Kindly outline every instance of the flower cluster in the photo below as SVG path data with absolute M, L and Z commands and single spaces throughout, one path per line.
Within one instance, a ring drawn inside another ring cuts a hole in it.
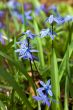
M 53 41 L 54 39 L 54 37 L 57 36 L 57 35 L 54 30 L 54 24 L 60 25 L 73 20 L 73 16 L 68 15 L 64 17 L 61 16 L 58 12 L 56 7 L 54 6 L 51 7 L 47 9 L 50 10 L 52 10 L 57 14 L 53 15 L 53 14 L 49 16 L 46 20 L 46 23 L 47 21 L 50 25 L 50 28 L 42 29 L 39 33 L 38 35 L 34 34 L 29 30 L 26 30 L 28 31 L 22 33 L 23 36 L 25 36 L 25 40 L 24 37 L 21 36 L 22 39 L 24 39 L 16 43 L 19 45 L 19 49 L 15 49 L 17 50 L 14 52 L 19 53 L 19 58 L 27 59 L 32 61 L 37 60 L 37 56 L 36 58 L 33 54 L 34 52 L 38 52 L 38 50 L 33 49 L 33 48 L 30 44 L 30 39 L 32 39 L 32 40 L 37 36 L 41 38 L 46 37 L 44 36 L 49 36 Z M 33 98 L 37 101 L 42 101 L 43 103 L 48 105 L 49 106 L 50 106 L 50 102 L 51 100 L 53 95 L 51 88 L 50 80 L 49 79 L 46 83 L 46 84 L 42 81 L 40 81 L 40 83 L 41 87 L 40 87 L 36 90 L 38 94 L 37 96 L 33 96 Z M 30 17 L 31 11 L 28 11 L 28 13 L 25 12 L 25 15 L 27 19 L 31 20 L 32 19 L 31 15 Z M 24 19 L 22 15 L 17 13 L 14 14 L 19 18 L 17 19 L 21 19 L 23 22 L 24 24 Z M 41 8 L 40 6 L 40 10 L 37 9 L 36 12 L 39 13 L 39 11 L 44 10 L 45 9 L 43 5 Z M 52 100 L 52 101 L 56 101 L 54 100 Z
M 59 16 L 61 15 L 54 17 L 56 16 L 50 15 L 51 16 L 47 18 L 46 21 L 47 23 L 48 21 L 51 25 L 54 21 L 55 22 L 59 25 L 69 21 L 73 20 L 73 16 L 68 15 L 65 17 Z
M 60 25 L 73 20 L 73 16 L 68 15 L 64 17 L 61 16 L 58 12 L 56 7 L 54 6 L 53 6 L 49 8 L 50 9 L 48 10 L 53 9 L 56 14 L 56 16 L 52 15 L 51 15 L 46 19 L 46 23 L 47 21 L 51 26 L 51 28 L 43 29 L 40 31 L 40 37 L 42 38 L 46 36 L 50 36 L 52 39 L 53 40 L 56 35 L 57 37 L 57 35 L 54 31 L 53 26 L 55 22 L 57 25 Z
M 46 36 L 50 36 L 53 41 L 54 37 L 55 36 L 57 35 L 54 31 L 52 35 L 52 30 L 48 28 L 46 29 L 42 29 L 40 33 L 40 38 L 42 38 Z
M 11 15 L 22 22 L 23 24 L 24 22 L 24 18 L 27 20 L 32 20 L 32 19 L 31 15 L 30 15 L 32 11 L 30 9 L 29 11 L 25 11 L 25 12 L 26 13 L 22 14 L 17 11 L 11 11 Z
M 42 81 L 40 81 L 40 85 L 43 86 L 37 89 L 38 96 L 33 96 L 33 98 L 37 101 L 42 101 L 43 103 L 48 105 L 49 106 L 50 106 L 50 102 L 51 98 L 48 98 L 48 96 L 52 97 L 53 95 L 51 88 L 50 80 L 48 80 L 46 84 Z
M 16 43 L 20 45 L 20 48 L 14 51 L 18 53 L 19 53 L 19 58 L 28 59 L 32 60 L 30 61 L 37 60 L 39 59 L 32 54 L 32 53 L 37 52 L 39 51 L 34 49 L 32 49 L 34 48 L 30 45 L 29 40 L 34 38 L 36 35 L 35 34 L 31 34 L 33 33 L 29 30 L 28 30 L 22 34 L 25 35 L 26 35 L 26 39 L 23 40 Z
M 7 2 L 7 6 L 12 9 L 15 10 L 22 5 L 18 2 L 16 1 L 18 0 L 10 0 Z

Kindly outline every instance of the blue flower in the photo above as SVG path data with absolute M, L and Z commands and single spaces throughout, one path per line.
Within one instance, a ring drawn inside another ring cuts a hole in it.
M 47 105 L 50 106 L 50 103 L 51 101 L 59 103 L 60 102 L 58 102 L 54 99 L 52 99 L 53 94 L 51 90 L 51 86 L 50 81 L 49 79 L 46 84 L 42 81 L 40 81 L 40 83 L 42 87 L 41 87 L 36 90 L 37 92 L 37 96 L 33 96 L 33 98 L 37 101 L 42 101 L 42 103 Z M 49 97 L 50 95 L 50 99 Z
M 27 40 L 25 39 L 23 40 L 22 40 L 18 42 L 15 43 L 18 44 L 20 45 L 20 48 L 25 48 L 28 44 Z
M 73 20 L 73 16 L 67 15 L 68 16 L 64 17 L 59 16 L 54 18 L 54 21 L 59 25 L 69 21 Z
M 32 20 L 32 16 L 30 15 L 32 12 L 30 9 L 29 11 L 25 11 L 25 13 L 24 13 L 26 17 L 27 18 L 25 19 Z
M 57 11 L 57 7 L 54 5 L 52 5 L 48 7 L 48 11 L 51 10 L 55 11 L 56 13 Z
M 42 101 L 42 103 L 47 105 L 50 106 L 49 98 L 40 90 L 41 91 L 36 91 L 38 92 L 38 96 L 33 96 L 33 98 L 37 101 Z
M 40 85 L 43 87 L 40 87 L 41 90 L 46 92 L 46 94 L 50 94 L 48 95 L 53 96 L 53 94 L 51 88 L 50 80 L 48 80 L 46 84 L 42 81 L 40 81 Z
M 0 42 L 4 45 L 5 44 L 5 40 L 3 39 L 3 35 L 4 34 L 0 33 Z
M 47 9 L 45 5 L 46 4 L 42 4 L 41 6 L 35 8 L 35 14 L 38 15 L 39 15 L 42 10 L 44 12 L 47 13 Z
M 54 21 L 54 16 L 53 15 L 49 15 L 51 16 L 47 18 L 46 21 L 47 23 L 48 21 L 51 25 Z
M 24 9 L 25 11 L 32 8 L 32 4 L 28 3 L 24 3 Z
M 7 3 L 7 5 L 9 8 L 16 9 L 21 6 L 21 4 L 15 0 L 9 0 Z
M 26 12 L 25 11 L 24 15 L 20 14 L 18 11 L 11 11 L 12 16 L 15 17 L 23 23 L 24 23 L 24 18 L 27 20 L 32 20 L 32 18 L 30 14 L 31 14 L 31 10 Z M 26 20 L 26 22 L 27 22 L 27 21 Z
M 40 32 L 40 37 L 42 38 L 46 36 L 50 36 L 52 39 L 53 41 L 54 37 L 54 36 L 58 35 L 54 32 L 52 34 L 52 30 L 48 28 L 46 29 L 42 29 Z
M 65 18 L 65 22 L 72 21 L 73 20 L 73 16 L 69 15 L 68 14 Z
M 51 16 L 47 18 L 46 21 L 47 23 L 48 21 L 51 25 L 54 21 L 55 22 L 59 25 L 69 21 L 73 20 L 73 16 L 68 15 L 65 17 L 60 16 L 59 14 L 59 16 L 49 15 Z
M 39 52 L 37 50 L 31 49 L 30 49 L 26 47 L 27 48 L 21 48 L 16 50 L 15 52 L 19 52 L 19 58 L 28 59 L 32 59 L 30 60 L 34 61 L 32 60 L 37 58 L 33 55 L 31 54 L 34 52 Z
M 27 38 L 34 39 L 36 36 L 36 34 L 34 34 L 29 30 L 25 31 L 27 32 L 23 32 L 24 36 L 25 34 Z
M 1 11 L 0 9 L 0 16 L 1 18 L 4 14 L 4 11 Z
M 4 28 L 5 27 L 3 23 L 1 21 L 0 23 L 0 29 Z
M 54 5 L 52 5 L 48 7 L 48 11 L 52 10 L 56 16 L 59 16 L 59 13 L 56 6 Z
M 24 40 L 16 43 L 20 45 L 20 48 L 15 50 L 15 52 L 19 53 L 19 58 L 28 59 L 33 60 L 31 61 L 35 60 L 37 60 L 39 59 L 32 54 L 32 53 L 37 52 L 39 51 L 34 49 L 29 45 L 29 46 L 28 48 L 28 44 L 27 40 Z

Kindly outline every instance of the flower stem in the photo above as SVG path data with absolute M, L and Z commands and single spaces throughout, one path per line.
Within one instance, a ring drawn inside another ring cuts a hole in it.
M 51 26 L 52 34 L 53 36 L 53 22 Z M 52 50 L 53 48 L 53 39 L 52 41 Z

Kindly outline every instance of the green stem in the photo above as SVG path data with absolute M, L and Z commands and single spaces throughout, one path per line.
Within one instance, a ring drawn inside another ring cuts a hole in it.
M 51 76 L 52 88 L 53 94 L 55 98 L 57 102 L 54 102 L 56 103 L 52 103 L 52 109 L 55 110 L 60 110 L 60 103 L 59 101 L 60 97 L 60 87 L 59 80 L 58 69 L 57 60 L 54 48 L 52 50 L 51 65 Z M 58 104 L 57 101 L 58 102 L 59 102 Z
M 10 106 L 11 110 L 14 110 L 14 96 L 15 90 L 13 88 L 11 96 L 11 108 Z
M 65 87 L 65 95 L 64 106 L 64 110 L 69 110 L 68 107 L 68 93 L 69 95 L 68 87 L 69 81 L 68 80 L 68 76 L 66 76 Z
M 32 80 L 34 85 L 34 91 L 36 95 L 36 85 L 34 84 L 35 80 L 34 82 L 34 75 L 32 66 L 32 62 L 30 58 L 29 60 L 31 69 L 32 75 L 33 80 L 32 78 Z M 28 46 L 28 48 L 29 50 L 30 42 L 29 40 L 31 39 L 27 38 Z M 32 53 L 31 54 L 32 56 Z
M 69 60 L 69 44 L 67 48 L 68 50 L 67 54 L 66 58 L 67 56 L 66 65 L 66 74 L 65 87 L 65 95 L 64 106 L 64 110 L 68 110 L 68 103 L 69 91 L 69 79 L 70 73 Z

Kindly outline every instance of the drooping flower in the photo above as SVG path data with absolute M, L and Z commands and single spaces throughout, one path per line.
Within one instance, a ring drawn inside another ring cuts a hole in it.
M 55 16 L 51 15 L 46 19 L 46 22 L 49 22 L 51 25 L 54 21 L 54 17 Z
M 3 23 L 1 21 L 0 23 L 0 29 L 3 29 L 5 27 Z
M 4 14 L 4 11 L 1 11 L 0 9 L 0 16 L 1 18 Z
M 55 11 L 56 13 L 57 11 L 57 7 L 54 5 L 52 5 L 48 7 L 48 11 L 51 10 Z
M 33 96 L 33 98 L 37 101 L 42 101 L 42 103 L 47 105 L 50 106 L 49 98 L 40 90 L 38 93 L 38 96 Z
M 42 103 L 47 105 L 50 106 L 51 100 L 53 102 L 60 103 L 58 102 L 54 99 L 52 99 L 53 94 L 51 88 L 50 80 L 48 80 L 46 84 L 42 81 L 40 81 L 40 83 L 42 87 L 40 87 L 36 90 L 37 92 L 37 96 L 33 96 L 33 98 L 37 101 L 41 101 Z M 50 95 L 50 99 L 49 97 Z
M 18 2 L 16 1 L 18 0 L 10 0 L 7 2 L 7 6 L 12 9 L 16 9 L 22 5 Z
M 30 3 L 26 3 L 28 2 L 24 3 L 24 10 L 26 11 L 32 8 L 32 4 Z
M 35 14 L 38 15 L 39 15 L 41 11 L 45 12 L 46 14 L 48 10 L 47 9 L 45 4 L 43 4 L 40 6 L 35 8 Z
M 47 10 L 49 11 L 52 10 L 56 16 L 59 16 L 60 15 L 58 11 L 56 6 L 54 5 L 50 5 L 52 6 L 49 6 Z
M 59 25 L 69 21 L 73 20 L 73 16 L 68 15 L 65 17 L 59 16 L 61 15 L 57 16 L 51 15 L 46 19 L 46 22 L 49 22 L 51 24 L 55 22 Z
M 52 34 L 52 30 L 48 28 L 46 29 L 42 29 L 40 32 L 40 37 L 42 38 L 46 36 L 50 36 L 52 39 L 53 41 L 54 37 L 54 36 L 58 35 L 54 32 Z
M 25 13 L 24 13 L 26 17 L 27 18 L 25 19 L 32 20 L 32 16 L 30 15 L 32 12 L 30 9 L 29 11 L 25 11 Z
M 27 32 L 23 32 L 24 36 L 25 34 L 27 38 L 34 39 L 36 36 L 36 34 L 34 34 L 29 30 L 25 31 Z
M 25 17 L 27 23 L 27 20 L 32 20 L 32 16 L 30 15 L 31 13 L 31 11 L 28 11 L 24 13 L 24 15 L 20 13 L 17 11 L 11 11 L 11 15 L 19 20 L 23 23 L 24 23 L 24 19 Z
M 3 35 L 4 34 L 0 33 L 0 41 L 4 46 L 5 43 L 5 39 L 4 41 Z

